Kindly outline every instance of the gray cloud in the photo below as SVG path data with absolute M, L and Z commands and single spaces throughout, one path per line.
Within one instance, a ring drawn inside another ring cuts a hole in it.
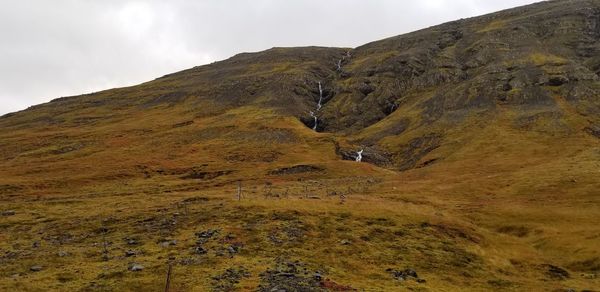
M 452 20 L 474 16 L 534 2 L 526 0 L 483 1 L 469 0 L 435 0 L 413 1 L 377 0 L 369 1 L 347 0 L 279 0 L 133 1 L 19 0 L 3 0 L 0 15 L 0 114 L 18 110 L 59 97 L 130 85 L 153 79 L 168 73 L 226 58 L 240 52 L 257 51 L 276 46 L 304 46 L 309 45 L 355 47 L 371 41 L 412 31 Z

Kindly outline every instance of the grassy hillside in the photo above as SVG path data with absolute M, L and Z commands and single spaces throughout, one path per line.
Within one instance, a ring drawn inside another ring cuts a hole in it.
M 600 139 L 600 1 L 547 1 L 545 2 L 446 24 L 353 48 L 274 48 L 263 52 L 239 54 L 227 60 L 171 74 L 137 86 L 60 99 L 0 117 L 0 291 L 164 291 L 170 265 L 172 291 L 387 291 L 528 290 L 537 291 L 600 290 L 600 226 Z M 363 162 L 354 162 L 358 150 L 363 149 Z

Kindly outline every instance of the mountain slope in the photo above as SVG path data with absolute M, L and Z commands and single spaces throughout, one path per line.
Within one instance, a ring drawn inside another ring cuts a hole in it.
M 443 290 L 514 290 L 591 289 L 600 285 L 596 276 L 600 265 L 598 220 L 600 216 L 598 167 L 600 162 L 600 1 L 549 1 L 449 23 L 353 48 L 275 48 L 262 52 L 240 54 L 223 61 L 178 72 L 136 86 L 59 99 L 0 117 L 0 193 L 2 217 L 0 287 L 9 290 L 135 290 L 162 287 L 166 261 L 174 265 L 179 290 L 230 290 L 235 286 L 244 290 L 290 285 L 336 290 L 346 286 L 375 291 L 405 288 Z M 399 281 L 405 268 L 415 269 L 425 281 Z M 213 228 L 222 230 L 212 241 L 194 233 Z M 328 280 L 300 276 L 303 269 L 327 276 Z M 147 265 L 139 274 L 126 270 L 133 262 Z M 290 283 L 267 271 L 267 267 L 288 275 Z M 235 201 L 239 181 L 244 199 Z M 42 272 L 28 271 L 34 265 L 43 265 Z M 362 148 L 363 163 L 353 161 Z M 67 251 L 69 256 L 56 256 L 56 250 Z

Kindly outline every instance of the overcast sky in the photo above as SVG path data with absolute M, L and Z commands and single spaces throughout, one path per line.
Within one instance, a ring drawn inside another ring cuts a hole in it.
M 408 32 L 449 21 L 478 15 L 535 2 L 526 0 L 423 0 L 415 1 L 387 0 L 246 0 L 188 0 L 153 1 L 83 0 L 0 0 L 0 98 L 0 115 L 63 96 L 74 95 L 140 83 L 173 72 L 227 58 L 237 53 L 263 50 L 276 46 L 305 46 L 309 45 L 355 47 L 371 41 Z

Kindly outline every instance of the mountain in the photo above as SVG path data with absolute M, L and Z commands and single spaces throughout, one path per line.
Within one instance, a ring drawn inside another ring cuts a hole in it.
M 351 290 L 384 291 L 407 289 L 443 291 L 465 290 L 544 290 L 593 289 L 600 286 L 597 274 L 600 269 L 600 192 L 600 0 L 565 0 L 543 2 L 469 19 L 463 19 L 352 48 L 277 48 L 255 53 L 243 53 L 226 60 L 170 74 L 139 85 L 53 100 L 0 118 L 0 227 L 0 288 L 4 290 L 143 290 L 163 288 L 168 264 L 172 265 L 174 289 L 229 291 L 233 289 L 269 291 Z

